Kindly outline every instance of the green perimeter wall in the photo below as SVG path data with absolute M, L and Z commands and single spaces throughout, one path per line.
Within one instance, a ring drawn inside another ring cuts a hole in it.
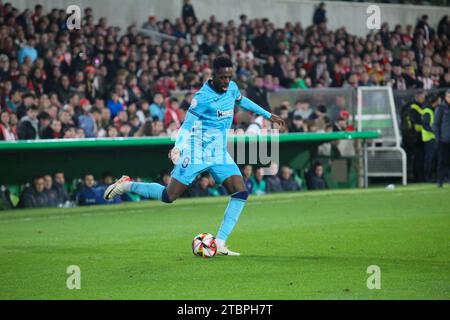
M 87 173 L 93 173 L 97 180 L 104 171 L 111 171 L 117 178 L 124 174 L 149 180 L 155 179 L 161 171 L 165 169 L 169 170 L 173 167 L 168 159 L 168 151 L 174 146 L 171 137 L 147 137 L 139 138 L 95 139 L 71 140 L 44 140 L 5 142 L 0 142 L 0 184 L 11 185 L 19 185 L 30 181 L 34 175 L 53 173 L 56 169 L 65 172 L 67 182 L 80 177 Z M 334 140 L 349 139 L 373 139 L 379 137 L 377 132 L 339 132 L 337 133 L 316 133 L 280 134 L 278 138 L 280 150 L 280 166 L 287 165 L 294 169 L 301 178 L 304 169 L 310 167 L 314 160 L 319 159 L 323 161 L 325 165 L 326 178 L 332 188 L 342 188 L 357 187 L 357 158 L 316 157 L 317 145 Z M 245 143 L 248 148 L 248 141 L 263 140 L 272 140 L 271 136 L 231 136 L 228 142 Z M 347 177 L 336 183 L 332 178 L 335 174 L 336 168 Z

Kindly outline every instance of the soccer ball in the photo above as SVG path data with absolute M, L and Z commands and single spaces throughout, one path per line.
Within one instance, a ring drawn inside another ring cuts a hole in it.
M 198 235 L 193 239 L 192 246 L 193 253 L 194 255 L 206 258 L 211 258 L 215 256 L 217 251 L 217 244 L 215 238 L 212 234 L 208 233 L 203 233 Z

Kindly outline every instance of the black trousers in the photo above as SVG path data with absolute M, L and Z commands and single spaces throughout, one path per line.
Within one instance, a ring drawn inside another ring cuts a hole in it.
M 426 182 L 431 182 L 433 178 L 433 168 L 435 168 L 436 153 L 436 146 L 435 139 L 426 142 L 424 142 L 425 147 L 424 149 L 425 153 L 424 162 L 424 177 Z
M 413 168 L 413 177 L 415 182 L 423 182 L 424 180 L 424 166 L 425 150 L 425 146 L 423 142 L 421 141 L 417 141 L 413 148 L 413 154 L 412 158 Z
M 438 145 L 438 182 L 439 184 L 443 184 L 445 182 L 445 178 L 448 177 L 449 169 L 450 144 L 450 142 L 439 142 Z

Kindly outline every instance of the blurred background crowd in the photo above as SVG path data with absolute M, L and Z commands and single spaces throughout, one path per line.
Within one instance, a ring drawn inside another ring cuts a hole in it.
M 344 27 L 337 30 L 328 30 L 325 4 L 320 4 L 315 11 L 311 25 L 304 26 L 299 22 L 286 23 L 283 28 L 275 28 L 273 22 L 266 19 L 248 19 L 246 15 L 240 15 L 238 23 L 217 21 L 213 15 L 207 20 L 197 19 L 193 5 L 186 0 L 180 17 L 174 21 L 150 16 L 142 26 L 152 37 L 133 25 L 123 32 L 109 23 L 106 17 L 95 18 L 91 8 L 85 8 L 80 30 L 67 30 L 65 9 L 52 9 L 47 13 L 41 5 L 20 12 L 10 3 L 0 4 L 0 130 L 0 140 L 33 139 L 52 139 L 104 137 L 161 136 L 174 134 L 180 126 L 194 94 L 211 75 L 211 62 L 217 55 L 227 54 L 235 61 L 237 83 L 244 94 L 262 106 L 284 116 L 288 123 L 287 132 L 298 132 L 335 130 L 348 119 L 344 101 L 335 102 L 344 106 L 333 114 L 331 106 L 313 105 L 301 100 L 292 105 L 287 102 L 280 105 L 269 105 L 267 92 L 291 88 L 316 88 L 390 85 L 396 90 L 444 88 L 450 86 L 449 54 L 448 43 L 450 30 L 448 16 L 444 16 L 435 28 L 430 27 L 427 15 L 419 17 L 416 26 L 391 26 L 383 24 L 381 30 L 359 37 L 347 33 Z M 242 111 L 235 114 L 234 127 L 238 133 L 256 133 L 270 125 L 262 119 Z M 179 91 L 186 93 L 181 96 L 171 94 Z

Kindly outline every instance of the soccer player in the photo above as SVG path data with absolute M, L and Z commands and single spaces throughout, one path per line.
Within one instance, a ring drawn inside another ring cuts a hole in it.
M 220 56 L 213 61 L 213 74 L 211 80 L 207 80 L 193 98 L 185 119 L 179 131 L 174 148 L 169 151 L 169 157 L 175 165 L 172 174 L 172 179 L 167 187 L 157 183 L 142 183 L 132 182 L 128 176 L 124 176 L 105 190 L 104 199 L 109 199 L 127 192 L 132 192 L 148 198 L 157 199 L 166 203 L 172 203 L 187 189 L 192 182 L 201 172 L 209 171 L 216 182 L 223 184 L 231 196 L 221 225 L 217 235 L 217 253 L 224 255 L 241 255 L 230 250 L 226 247 L 226 241 L 238 220 L 248 197 L 248 192 L 239 169 L 226 150 L 227 135 L 233 120 L 235 104 L 251 112 L 258 114 L 279 125 L 284 127 L 284 122 L 280 117 L 265 110 L 247 98 L 242 96 L 235 82 L 231 80 L 234 74 L 232 62 L 228 57 Z

